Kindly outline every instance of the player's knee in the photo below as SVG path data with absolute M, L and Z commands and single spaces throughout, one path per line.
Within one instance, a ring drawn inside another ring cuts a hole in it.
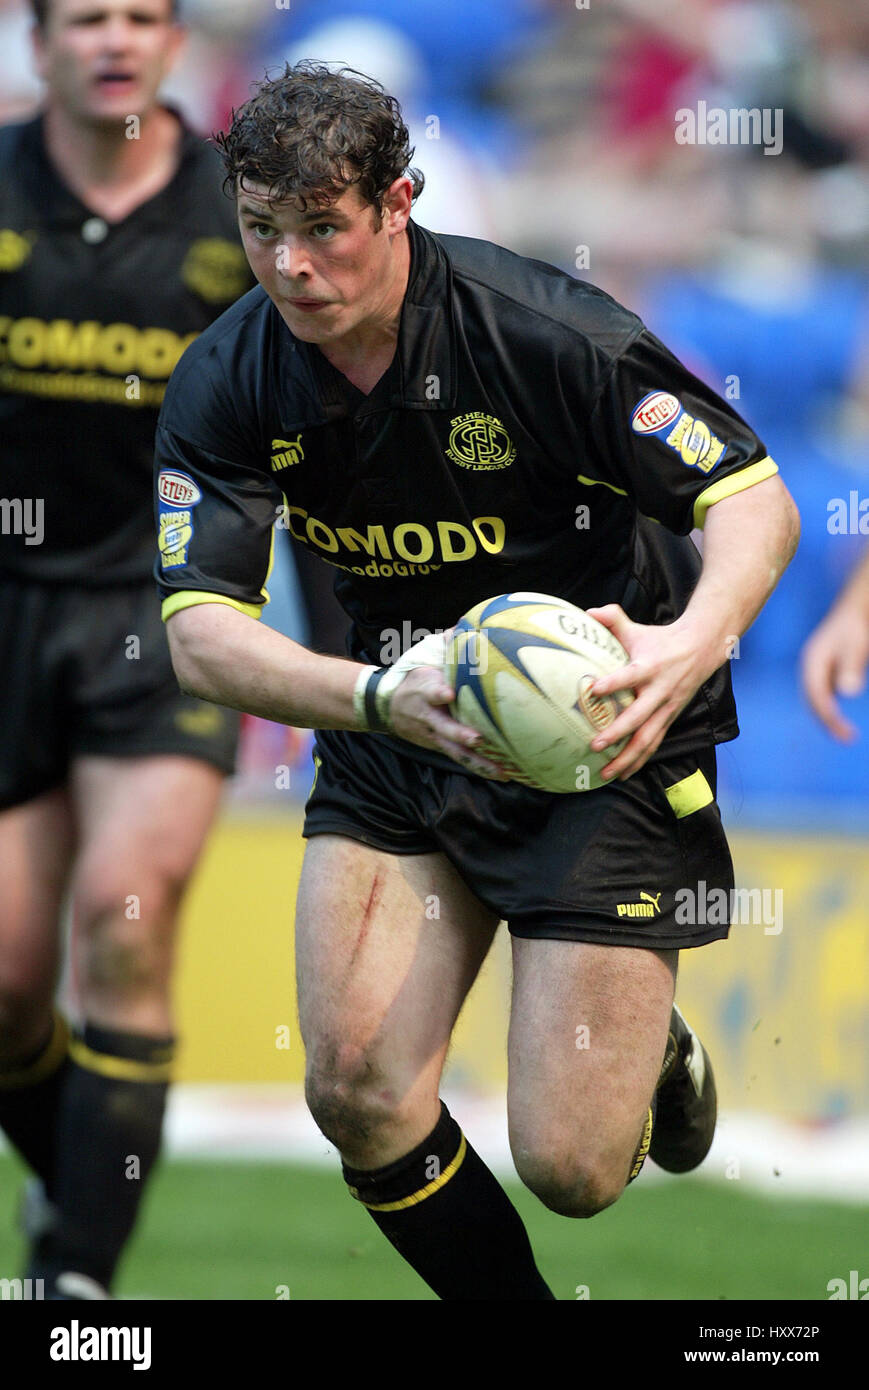
M 144 866 L 127 867 L 94 859 L 82 868 L 73 888 L 73 910 L 78 933 L 89 936 L 111 933 L 117 924 L 128 923 L 132 931 L 137 923 L 147 933 L 158 933 L 175 920 L 186 882 L 184 875 L 162 863 L 148 863 Z
M 97 931 L 82 945 L 79 955 L 79 969 L 81 990 L 86 1000 L 101 997 L 137 999 L 163 990 L 168 983 L 169 965 L 164 952 L 145 932 L 116 927 Z
M 312 1115 L 323 1134 L 341 1151 L 366 1143 L 401 1121 L 401 1105 L 398 1097 L 378 1067 L 359 1049 L 345 1044 L 330 1050 L 329 1056 L 317 1055 L 310 1059 L 306 1079 L 306 1099 Z
M 30 977 L 12 979 L 7 976 L 0 976 L 0 1068 L 13 1066 L 21 1057 L 39 1046 L 49 1027 L 52 1013 L 53 983 Z
M 611 1205 L 619 1198 L 624 1186 L 624 1175 L 616 1175 L 603 1164 L 584 1163 L 571 1156 L 559 1157 L 550 1152 L 514 1155 L 518 1173 L 523 1182 L 546 1207 L 557 1214 L 573 1218 L 590 1218 Z
M 169 923 L 175 919 L 170 903 L 160 893 L 149 887 L 146 895 L 126 894 L 108 885 L 98 893 L 82 894 L 76 905 L 76 966 L 85 1003 L 98 999 L 141 998 L 167 989 L 171 965 L 172 932 Z
M 178 876 L 150 867 L 147 876 L 140 871 L 119 872 L 118 867 L 92 862 L 79 876 L 73 895 L 76 936 L 77 965 L 84 984 L 95 989 L 126 990 L 137 993 L 164 980 L 170 968 L 174 929 L 184 885 Z

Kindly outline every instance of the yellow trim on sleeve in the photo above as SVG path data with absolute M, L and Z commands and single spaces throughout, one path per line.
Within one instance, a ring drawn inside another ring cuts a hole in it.
M 230 606 L 250 617 L 259 620 L 262 614 L 262 605 L 244 603 L 227 596 L 204 591 L 179 591 L 171 595 L 163 601 L 161 612 L 164 623 L 177 612 L 199 604 L 218 603 Z
M 405 1198 L 394 1202 L 381 1204 L 362 1203 L 371 1211 L 389 1212 L 401 1210 L 416 1205 L 429 1197 L 446 1184 L 459 1168 L 465 1156 L 467 1147 L 465 1136 L 462 1134 L 459 1148 L 455 1157 L 438 1177 L 416 1192 Z M 352 1195 L 358 1196 L 356 1189 L 350 1188 Z
M 100 1053 L 88 1047 L 80 1038 L 70 1038 L 69 1053 L 72 1059 L 80 1066 L 101 1075 L 116 1079 L 144 1082 L 161 1082 L 170 1080 L 171 1061 L 147 1063 Z
M 708 487 L 699 495 L 694 504 L 694 526 L 699 529 L 703 528 L 708 508 L 724 498 L 738 493 L 774 475 L 779 471 L 776 463 L 768 455 L 764 458 L 749 465 L 738 472 L 722 478 Z
M 694 773 L 664 789 L 667 799 L 677 818 L 684 818 L 703 808 L 714 800 L 710 786 L 702 771 L 698 768 Z

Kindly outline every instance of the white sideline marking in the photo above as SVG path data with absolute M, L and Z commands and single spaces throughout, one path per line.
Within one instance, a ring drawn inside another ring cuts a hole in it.
M 738 1159 L 741 1184 L 764 1191 L 858 1201 L 869 1200 L 869 1117 L 822 1126 L 804 1126 L 753 1113 L 723 1112 L 710 1154 L 696 1174 L 700 1178 L 724 1182 Z M 171 1091 L 165 1151 L 171 1156 L 302 1161 L 339 1166 L 338 1154 L 317 1129 L 305 1105 L 300 1088 L 277 1085 L 252 1087 L 179 1085 Z M 505 1096 L 445 1088 L 443 1098 L 476 1150 L 498 1175 L 515 1176 L 508 1143 Z M 640 1182 L 679 1182 L 679 1177 L 663 1173 L 648 1160 Z
M 695 1176 L 724 1183 L 735 1159 L 740 1167 L 738 1183 L 763 1192 L 860 1202 L 869 1200 L 869 1117 L 818 1126 L 804 1126 L 753 1113 L 723 1112 L 710 1154 Z M 301 1088 L 282 1085 L 183 1085 L 171 1089 L 163 1153 L 168 1157 L 237 1160 L 318 1163 L 338 1169 L 338 1153 L 318 1131 L 304 1103 Z M 504 1095 L 445 1089 L 444 1099 L 477 1151 L 499 1176 L 515 1176 L 508 1144 Z M 680 1181 L 680 1177 L 663 1173 L 649 1160 L 639 1181 L 643 1184 Z

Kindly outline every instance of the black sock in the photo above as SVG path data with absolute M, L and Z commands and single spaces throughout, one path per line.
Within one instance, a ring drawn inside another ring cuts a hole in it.
M 57 1218 L 51 1231 L 37 1243 L 29 1276 L 51 1279 L 63 1271 L 83 1272 L 107 1288 L 123 1247 L 134 1225 L 145 1183 L 158 1154 L 174 1039 L 158 1039 L 86 1025 L 82 1037 L 71 1038 L 69 1071 L 59 1109 L 55 1179 L 52 1196 Z
M 25 1058 L 12 1069 L 0 1071 L 0 1125 L 11 1142 L 42 1181 L 51 1195 L 55 1156 L 56 1126 L 59 1103 L 69 1066 L 67 1051 L 69 1032 L 66 1020 L 55 1011 L 50 1036 L 31 1056 Z
M 497 1181 L 465 1139 L 459 1127 L 442 1102 L 440 1120 L 431 1135 L 409 1154 L 379 1170 L 354 1170 L 344 1166 L 343 1173 L 353 1195 L 365 1204 L 377 1225 L 403 1257 L 443 1300 L 550 1300 L 554 1297 L 537 1270 L 529 1241 L 520 1217 Z

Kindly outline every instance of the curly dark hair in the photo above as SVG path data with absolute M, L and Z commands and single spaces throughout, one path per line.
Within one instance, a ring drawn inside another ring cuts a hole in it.
M 334 71 L 325 63 L 307 60 L 286 66 L 282 74 L 266 78 L 255 86 L 250 100 L 232 113 L 229 129 L 213 137 L 222 154 L 227 173 L 224 186 L 232 194 L 249 182 L 268 187 L 269 201 L 298 200 L 302 211 L 330 203 L 352 184 L 379 215 L 384 194 L 395 180 L 405 174 L 413 183 L 412 201 L 423 191 L 424 178 L 420 171 L 408 167 L 414 153 L 398 102 L 377 81 L 346 66 Z

